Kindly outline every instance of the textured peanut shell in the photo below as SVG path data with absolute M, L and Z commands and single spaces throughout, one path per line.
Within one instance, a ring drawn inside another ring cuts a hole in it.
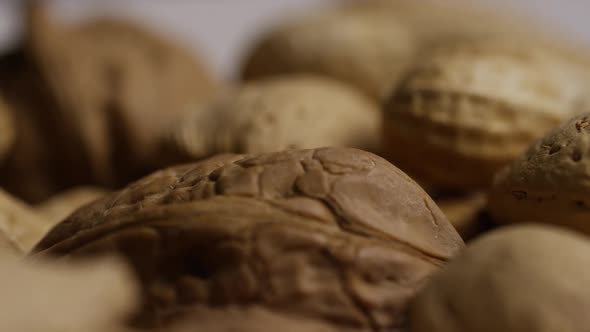
M 59 223 L 67 217 L 73 212 L 79 208 L 104 196 L 109 192 L 104 189 L 95 187 L 79 187 L 54 195 L 48 200 L 38 205 L 34 206 L 35 212 L 52 225 Z
M 137 25 L 113 19 L 102 19 L 88 22 L 78 25 L 66 26 L 56 23 L 39 4 L 31 12 L 31 46 L 33 57 L 41 70 L 41 74 L 58 106 L 53 116 L 60 120 L 58 129 L 62 138 L 60 149 L 63 153 L 87 168 L 96 183 L 111 186 L 118 186 L 154 170 L 160 135 L 165 127 L 187 111 L 209 98 L 214 89 L 214 84 L 208 72 L 195 56 L 175 43 L 152 33 Z
M 149 326 L 162 324 L 175 316 L 189 313 L 191 307 L 201 304 L 223 308 L 232 305 L 257 305 L 328 322 L 347 328 L 391 328 L 403 325 L 406 304 L 428 275 L 437 270 L 463 246 L 461 239 L 426 193 L 401 171 L 375 155 L 355 149 L 326 148 L 313 150 L 297 150 L 249 156 L 224 155 L 198 163 L 160 171 L 82 209 L 54 228 L 36 248 L 38 254 L 80 256 L 109 252 L 120 252 L 131 262 L 143 282 L 144 308 L 136 323 Z
M 590 325 L 588 310 L 590 303 L 590 274 L 587 270 L 590 265 L 590 243 L 588 237 L 553 227 L 529 225 L 504 229 L 486 235 L 470 244 L 464 252 L 449 264 L 418 295 L 411 308 L 411 330 L 417 332 L 494 332 L 498 331 L 513 332 L 586 331 Z
M 7 154 L 8 154 L 13 146 L 15 138 L 15 125 L 13 121 L 13 116 L 7 105 L 0 99 L 0 162 L 1 164 Z
M 370 96 L 380 100 L 387 95 L 392 87 L 397 81 L 416 50 L 413 38 L 404 26 L 383 11 L 368 8 L 356 10 L 335 9 L 300 18 L 271 30 L 257 41 L 244 63 L 243 74 L 244 79 L 251 79 L 296 72 L 314 73 L 329 76 L 351 84 Z
M 374 151 L 379 148 L 380 116 L 378 107 L 373 101 L 349 86 L 334 80 L 311 75 L 291 75 L 248 83 L 224 95 L 207 107 L 193 111 L 175 125 L 170 127 L 165 144 L 167 150 L 179 155 L 182 159 L 196 160 L 220 153 L 261 153 L 285 150 L 324 147 L 351 147 Z
M 0 232 L 4 232 L 20 250 L 27 252 L 40 240 L 43 238 L 52 225 L 48 222 L 36 214 L 32 208 L 4 191 L 0 190 Z
M 590 201 L 588 197 L 590 190 L 589 152 L 590 148 L 590 113 L 583 113 L 567 121 L 530 146 L 528 150 L 519 158 L 500 172 L 496 178 L 490 194 L 489 208 L 496 220 L 503 223 L 511 223 L 529 221 L 542 222 L 566 226 L 590 234 L 590 225 L 588 221 L 590 214 Z
M 436 186 L 457 189 L 473 189 L 489 186 L 495 172 L 522 153 L 528 145 L 577 111 L 584 101 L 581 81 L 564 59 L 542 48 L 496 42 L 462 42 L 440 47 L 416 65 L 390 99 L 385 109 L 384 120 L 384 149 L 387 156 L 401 168 Z

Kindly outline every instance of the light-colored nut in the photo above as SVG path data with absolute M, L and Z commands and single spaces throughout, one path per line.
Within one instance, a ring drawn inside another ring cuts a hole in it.
M 220 153 L 260 153 L 294 149 L 325 147 L 351 147 L 374 151 L 378 149 L 380 134 L 380 113 L 376 104 L 356 90 L 340 82 L 327 78 L 310 75 L 291 75 L 248 83 L 234 91 L 228 93 L 211 105 L 190 113 L 176 125 L 171 127 L 166 139 L 167 149 L 180 154 L 190 160 L 196 160 Z
M 9 236 L 2 230 L 0 230 L 0 256 L 9 255 L 15 255 L 20 256 L 24 254 L 23 252 L 18 246 L 13 239 Z
M 79 208 L 109 193 L 105 189 L 93 187 L 78 187 L 58 194 L 52 197 L 48 200 L 34 207 L 35 211 L 43 218 L 52 225 L 55 225 L 67 217 L 73 212 Z
M 563 225 L 590 234 L 590 198 L 590 113 L 584 113 L 573 118 L 563 124 L 532 145 L 521 157 L 499 173 L 490 194 L 489 206 L 493 216 L 499 222 L 509 223 L 530 221 L 541 222 Z
M 579 78 L 564 59 L 540 47 L 496 42 L 463 42 L 440 47 L 415 67 L 392 96 L 385 110 L 384 121 L 384 150 L 387 157 L 401 168 L 435 186 L 456 189 L 470 189 L 488 186 L 497 170 L 520 155 L 530 143 L 578 111 L 585 100 Z
M 464 252 L 449 264 L 419 293 L 412 305 L 410 323 L 412 332 L 510 332 L 583 331 L 590 326 L 588 311 L 590 304 L 590 272 L 590 240 L 586 237 L 554 227 L 528 225 L 504 229 L 486 235 L 470 244 Z
M 236 155 L 219 156 L 202 162 L 164 170 L 143 179 L 118 192 L 79 210 L 53 229 L 35 249 L 39 254 L 80 257 L 103 253 L 120 253 L 131 262 L 143 282 L 145 308 L 137 323 L 149 326 L 163 322 L 179 313 L 190 314 L 190 308 L 199 305 L 221 308 L 234 305 L 261 306 L 282 312 L 327 322 L 343 328 L 388 329 L 404 325 L 406 305 L 427 278 L 463 247 L 462 240 L 427 194 L 409 177 L 380 157 L 360 150 L 339 148 L 325 148 L 312 150 L 295 150 L 250 156 Z
M 18 247 L 22 251 L 27 252 L 40 240 L 45 236 L 52 224 L 43 219 L 34 212 L 33 208 L 13 197 L 0 189 L 0 232 L 4 232 Z
M 246 60 L 243 71 L 246 79 L 260 78 L 265 76 L 297 72 L 315 73 L 332 77 L 348 83 L 360 89 L 369 95 L 380 100 L 387 95 L 398 79 L 416 50 L 412 36 L 398 21 L 382 10 L 375 10 L 371 8 L 354 10 L 337 9 L 303 18 L 282 26 L 262 37 Z
M 139 292 L 129 269 L 118 260 L 110 259 L 82 263 L 50 263 L 38 261 L 19 261 L 5 257 L 0 257 L 0 291 L 3 295 L 0 299 L 0 331 L 36 332 L 44 331 L 77 332 L 81 331 L 94 332 L 120 332 L 127 331 L 124 327 L 124 320 L 137 305 Z

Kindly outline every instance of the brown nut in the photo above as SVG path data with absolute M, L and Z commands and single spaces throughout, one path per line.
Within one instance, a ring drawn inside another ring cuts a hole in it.
M 166 149 L 180 154 L 182 159 L 195 160 L 221 153 L 257 153 L 272 152 L 290 149 L 299 149 L 323 147 L 351 147 L 374 151 L 378 149 L 380 125 L 378 106 L 371 100 L 349 86 L 331 79 L 310 75 L 291 75 L 248 83 L 225 95 L 211 105 L 190 113 L 176 125 L 171 127 L 166 139 Z
M 221 308 L 232 305 L 257 305 L 288 313 L 325 321 L 342 327 L 383 329 L 403 324 L 406 303 L 427 278 L 463 247 L 462 240 L 427 194 L 401 171 L 378 156 L 360 150 L 339 148 L 310 149 L 248 156 L 224 155 L 198 163 L 160 171 L 82 209 L 54 228 L 36 248 L 35 252 L 46 255 L 80 256 L 116 251 L 127 257 L 143 281 L 145 307 L 137 323 L 150 326 L 164 322 L 196 305 L 206 305 Z
M 13 146 L 15 139 L 15 125 L 13 122 L 13 117 L 11 111 L 5 103 L 0 99 L 0 163 L 2 163 L 5 157 L 10 151 Z
M 31 46 L 34 61 L 40 68 L 40 74 L 56 104 L 51 118 L 55 123 L 55 135 L 59 135 L 60 151 L 65 161 L 62 167 L 68 170 L 80 167 L 89 172 L 94 183 L 110 186 L 118 186 L 154 170 L 160 132 L 187 111 L 209 98 L 215 85 L 206 69 L 191 52 L 136 25 L 112 19 L 101 19 L 73 26 L 63 26 L 53 21 L 40 4 L 31 10 Z
M 380 100 L 387 95 L 414 54 L 415 48 L 413 38 L 403 25 L 382 10 L 370 8 L 360 8 L 355 10 L 337 9 L 302 18 L 277 28 L 261 38 L 254 47 L 244 64 L 243 76 L 246 80 L 274 75 L 297 72 L 315 73 L 332 77 L 351 84 L 371 96 Z
M 590 324 L 587 309 L 590 305 L 590 274 L 585 271 L 590 265 L 590 242 L 588 238 L 568 231 L 553 227 L 528 225 L 508 228 L 486 235 L 470 244 L 464 252 L 452 262 L 421 291 L 412 305 L 410 325 L 413 332 L 507 332 L 584 331 Z
M 496 171 L 520 155 L 528 145 L 577 111 L 584 101 L 584 97 L 579 78 L 562 58 L 534 45 L 518 45 L 496 42 L 463 42 L 440 47 L 415 67 L 392 96 L 385 109 L 384 122 L 384 151 L 388 158 L 401 168 L 435 186 L 453 189 L 476 189 L 490 185 Z
M 499 173 L 490 194 L 489 208 L 496 221 L 503 223 L 510 223 L 530 221 L 549 223 L 566 226 L 590 234 L 590 225 L 588 221 L 590 214 L 590 201 L 588 197 L 590 190 L 590 160 L 589 156 L 590 146 L 590 113 L 584 113 L 573 118 L 563 124 L 532 145 L 521 157 Z

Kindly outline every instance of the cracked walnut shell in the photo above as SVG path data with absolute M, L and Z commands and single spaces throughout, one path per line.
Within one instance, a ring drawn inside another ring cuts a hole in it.
M 497 222 L 510 223 L 531 221 L 555 224 L 572 228 L 590 234 L 590 225 L 588 221 L 590 214 L 590 202 L 588 198 L 590 193 L 590 113 L 583 113 L 571 119 L 549 133 L 540 140 L 536 142 L 518 159 L 501 171 L 497 176 L 489 198 L 489 209 Z
M 519 156 L 529 144 L 575 113 L 584 101 L 581 79 L 564 59 L 540 47 L 496 42 L 463 42 L 440 47 L 414 67 L 387 104 L 384 116 L 384 150 L 389 159 L 402 169 L 435 186 L 452 189 L 475 189 L 490 186 L 496 171 Z
M 53 229 L 34 250 L 39 255 L 80 256 L 109 252 L 121 253 L 132 263 L 143 283 L 144 309 L 136 322 L 141 325 L 158 325 L 199 305 L 221 308 L 233 305 L 260 306 L 348 327 L 379 329 L 404 325 L 406 304 L 427 278 L 463 247 L 462 240 L 427 194 L 404 173 L 378 156 L 360 150 L 339 148 L 324 148 L 312 150 L 295 150 L 259 155 L 223 155 L 201 162 L 160 171 L 78 211 Z
M 586 331 L 590 325 L 588 310 L 590 303 L 590 274 L 587 270 L 590 265 L 590 242 L 588 238 L 577 233 L 550 226 L 529 225 L 508 227 L 485 235 L 471 244 L 440 273 L 432 278 L 429 284 L 417 296 L 411 307 L 410 327 L 413 332 L 511 332 Z

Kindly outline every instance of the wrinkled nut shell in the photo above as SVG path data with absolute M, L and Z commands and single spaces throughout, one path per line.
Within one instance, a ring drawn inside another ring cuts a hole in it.
M 241 153 L 260 153 L 294 149 L 314 148 L 327 146 L 336 147 L 351 147 L 374 151 L 378 149 L 379 141 L 379 110 L 375 103 L 357 91 L 344 84 L 334 80 L 310 75 L 292 75 L 249 83 L 221 97 L 211 105 L 190 113 L 175 126 L 170 127 L 165 149 L 180 154 L 181 158 L 195 160 L 224 152 Z
M 464 246 L 461 239 L 426 193 L 401 171 L 377 156 L 363 151 L 351 149 L 326 148 L 313 150 L 297 150 L 250 156 L 224 155 L 198 163 L 160 171 L 82 209 L 54 228 L 35 249 L 40 254 L 79 256 L 108 252 L 120 252 L 130 260 L 143 282 L 145 306 L 138 323 L 148 326 L 161 323 L 197 304 L 221 306 L 255 304 L 332 323 L 344 327 L 381 329 L 403 325 L 406 303 L 428 277 Z
M 494 218 L 499 222 L 508 223 L 532 221 L 563 225 L 590 234 L 590 225 L 588 221 L 590 214 L 590 200 L 588 199 L 590 191 L 590 113 L 584 113 L 571 119 L 549 133 L 542 139 L 536 142 L 518 159 L 499 173 L 490 194 L 489 206 Z
M 296 72 L 315 73 L 335 78 L 351 84 L 367 94 L 380 100 L 388 94 L 413 56 L 416 48 L 413 38 L 403 25 L 382 10 L 364 9 L 348 10 L 339 9 L 321 13 L 311 17 L 302 18 L 278 28 L 260 39 L 245 62 L 243 76 L 247 79 L 251 79 Z
M 491 42 L 487 43 L 457 43 L 439 48 L 421 62 L 410 72 L 386 107 L 384 119 L 384 149 L 387 155 L 395 164 L 431 184 L 446 188 L 467 189 L 481 188 L 490 185 L 496 171 L 522 153 L 530 143 L 576 112 L 582 101 L 582 91 L 571 68 L 560 57 L 553 56 L 541 48 L 518 46 Z
M 503 331 L 507 332 L 584 331 L 590 324 L 587 309 L 590 305 L 590 274 L 587 270 L 590 265 L 590 243 L 588 238 L 558 228 L 527 225 L 497 231 L 475 241 L 440 273 L 418 295 L 411 308 L 411 330 L 417 332 L 492 332 Z

